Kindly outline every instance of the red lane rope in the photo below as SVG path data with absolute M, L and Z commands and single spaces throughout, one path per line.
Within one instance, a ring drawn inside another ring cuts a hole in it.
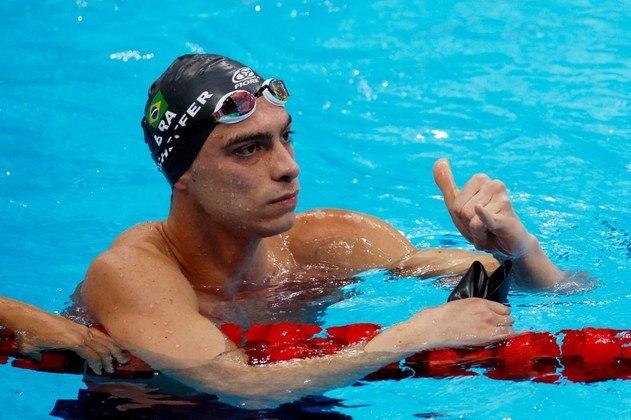
M 578 330 L 563 330 L 555 334 L 544 332 L 528 332 L 479 348 L 438 349 L 420 352 L 400 362 L 386 366 L 367 376 L 364 380 L 402 379 L 412 377 L 435 377 L 474 376 L 482 373 L 491 379 L 512 380 L 531 380 L 539 382 L 555 383 L 563 381 L 578 382 L 591 382 L 615 379 L 631 380 L 631 331 L 602 328 L 585 328 Z M 369 340 L 379 332 L 380 328 L 377 324 L 364 323 L 328 328 L 323 332 L 321 327 L 311 324 L 278 323 L 269 325 L 253 324 L 246 330 L 235 324 L 222 324 L 221 331 L 247 353 L 251 365 L 260 365 L 334 354 L 346 348 Z M 81 358 L 71 351 L 43 351 L 41 362 L 20 354 L 12 331 L 0 328 L 0 363 L 10 363 L 16 367 L 51 372 L 80 374 L 85 372 L 92 373 Z M 131 357 L 131 361 L 124 365 L 116 364 L 114 373 L 103 375 L 116 378 L 148 378 L 158 373 L 139 359 Z

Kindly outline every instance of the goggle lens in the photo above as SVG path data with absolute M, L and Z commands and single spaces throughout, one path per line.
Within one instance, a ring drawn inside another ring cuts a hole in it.
M 271 79 L 266 86 L 268 87 L 270 92 L 274 95 L 275 98 L 283 103 L 287 101 L 289 94 L 283 81 L 279 79 Z
M 215 109 L 213 114 L 215 122 L 228 124 L 240 122 L 250 116 L 255 108 L 257 98 L 262 95 L 271 103 L 277 106 L 284 106 L 289 96 L 289 94 L 284 83 L 279 79 L 268 79 L 263 84 L 259 91 L 254 94 L 244 90 L 237 90 L 224 95 L 219 101 Z
M 233 123 L 241 120 L 248 116 L 254 110 L 256 98 L 249 92 L 242 90 L 238 90 L 229 93 L 220 100 L 213 114 L 217 123 Z

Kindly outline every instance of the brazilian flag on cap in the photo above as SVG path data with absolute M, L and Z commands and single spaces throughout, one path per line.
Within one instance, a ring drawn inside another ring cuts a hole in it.
M 146 117 L 148 124 L 155 128 L 162 117 L 168 108 L 168 104 L 162 95 L 161 91 L 158 91 L 151 102 L 147 110 Z

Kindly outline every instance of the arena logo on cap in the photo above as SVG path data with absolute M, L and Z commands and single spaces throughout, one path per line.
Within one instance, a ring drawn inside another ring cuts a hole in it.
M 232 77 L 232 81 L 235 85 L 234 86 L 235 89 L 254 83 L 259 83 L 260 79 L 256 75 L 251 68 L 247 67 L 243 67 L 234 72 Z
M 159 90 L 152 100 L 147 110 L 146 118 L 149 124 L 150 125 L 155 128 L 158 123 L 168 108 L 168 104 Z

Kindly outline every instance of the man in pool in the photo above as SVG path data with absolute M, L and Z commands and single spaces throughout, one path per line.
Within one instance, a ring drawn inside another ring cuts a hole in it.
M 384 268 L 401 275 L 423 277 L 464 272 L 476 258 L 490 271 L 499 265 L 493 256 L 457 250 L 415 249 L 403 235 L 380 219 L 349 211 L 325 209 L 295 214 L 299 191 L 298 170 L 291 142 L 292 119 L 284 107 L 289 95 L 281 79 L 264 79 L 250 68 L 229 58 L 211 55 L 189 55 L 178 58 L 151 87 L 142 125 L 152 156 L 172 186 L 171 209 L 166 221 L 144 223 L 125 232 L 91 264 L 82 287 L 82 299 L 95 318 L 123 346 L 165 374 L 200 391 L 216 394 L 233 403 L 250 403 L 249 407 L 272 405 L 350 383 L 381 366 L 422 350 L 439 347 L 483 344 L 514 334 L 509 307 L 473 297 L 422 310 L 411 318 L 384 331 L 364 345 L 332 356 L 257 367 L 250 366 L 216 326 L 222 322 L 263 322 L 275 309 L 266 295 L 284 287 L 299 290 L 315 282 L 327 285 L 369 269 Z M 528 233 L 513 210 L 503 183 L 476 174 L 461 190 L 456 186 L 447 160 L 439 160 L 434 166 L 434 177 L 457 229 L 478 248 L 512 258 L 516 283 L 534 288 L 549 287 L 564 277 L 543 252 L 536 238 Z

